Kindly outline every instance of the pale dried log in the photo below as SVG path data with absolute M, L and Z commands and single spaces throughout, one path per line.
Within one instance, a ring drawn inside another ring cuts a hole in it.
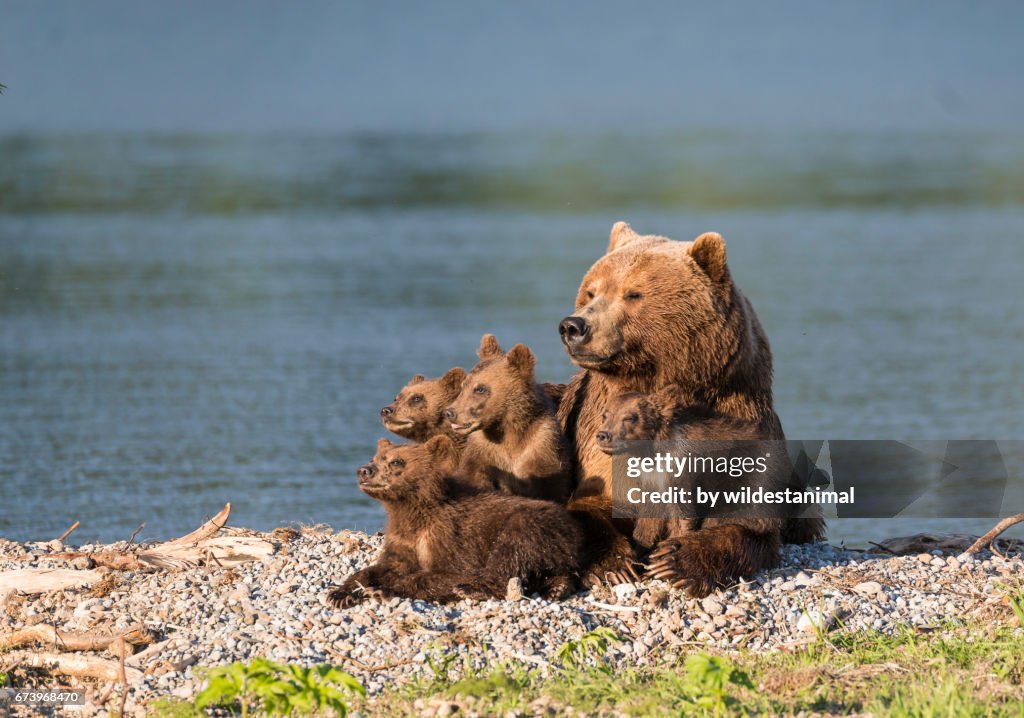
M 28 651 L 16 651 L 16 652 L 0 654 L 0 664 L 4 673 L 19 668 L 30 668 L 44 670 L 50 673 L 79 678 L 91 678 L 105 681 L 116 682 L 121 679 L 121 670 L 119 662 L 84 654 L 70 653 L 63 654 Z M 139 683 L 143 677 L 143 672 L 133 668 L 125 668 L 125 676 L 130 683 Z
M 230 567 L 271 556 L 275 550 L 274 544 L 262 538 L 241 536 L 222 536 L 205 539 L 192 546 L 161 544 L 139 554 L 139 558 L 152 567 L 177 570 L 195 566 L 205 562 L 211 562 L 224 567 Z
M 134 570 L 148 570 L 148 565 L 140 561 L 135 554 L 109 550 L 90 553 L 78 552 L 65 552 L 46 556 L 50 558 L 70 561 L 79 558 L 86 558 L 92 560 L 95 565 L 117 570 L 129 571 Z
M 73 588 L 88 587 L 100 581 L 103 575 L 100 571 L 91 570 L 48 569 L 18 569 L 0 572 L 0 595 L 5 595 L 8 591 L 15 590 L 27 594 L 35 594 Z
M 64 631 L 45 623 L 41 623 L 14 632 L 5 636 L 0 636 L 0 651 L 43 642 L 52 648 L 62 651 L 96 651 L 106 649 L 119 640 L 132 645 L 149 645 L 155 641 L 155 633 L 140 625 L 134 626 L 121 634 L 107 635 L 90 632 L 81 633 Z
M 1012 526 L 1019 523 L 1024 522 L 1024 512 L 1016 515 L 1005 518 L 1000 521 L 988 532 L 982 536 L 976 541 L 966 550 L 965 554 L 975 554 L 990 546 L 996 538 Z

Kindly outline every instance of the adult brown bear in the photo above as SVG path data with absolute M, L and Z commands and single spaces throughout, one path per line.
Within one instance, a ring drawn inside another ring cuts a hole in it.
M 561 321 L 559 331 L 569 358 L 581 368 L 567 387 L 557 413 L 576 457 L 577 490 L 569 507 L 601 511 L 610 509 L 612 463 L 596 441 L 609 401 L 623 392 L 649 393 L 676 384 L 687 404 L 705 405 L 715 412 L 756 424 L 766 437 L 784 439 L 783 429 L 772 405 L 772 358 L 769 342 L 750 303 L 734 284 L 727 265 L 725 242 L 718 233 L 706 233 L 691 242 L 674 241 L 662 236 L 640 236 L 622 221 L 613 226 L 607 253 L 592 266 L 580 285 L 574 313 Z M 819 540 L 825 529 L 820 517 L 793 519 L 736 521 L 666 538 L 652 551 L 651 573 L 701 597 L 721 586 L 777 563 L 779 540 L 797 543 Z

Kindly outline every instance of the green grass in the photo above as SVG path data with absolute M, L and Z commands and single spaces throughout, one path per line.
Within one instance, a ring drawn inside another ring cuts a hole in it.
M 839 629 L 794 652 L 753 653 L 745 650 L 716 655 L 698 652 L 676 657 L 667 657 L 655 668 L 612 669 L 600 658 L 601 648 L 591 648 L 585 660 L 577 660 L 582 650 L 563 647 L 561 664 L 545 676 L 535 668 L 505 663 L 463 673 L 449 682 L 440 677 L 411 683 L 380 696 L 352 704 L 367 715 L 416 715 L 415 699 L 445 698 L 484 715 L 501 715 L 517 709 L 531 715 L 530 706 L 537 700 L 561 713 L 568 705 L 585 714 L 647 716 L 787 715 L 797 713 L 869 713 L 881 716 L 980 716 L 1024 718 L 1024 632 L 1006 627 L 985 627 L 950 624 L 925 633 L 908 627 L 894 635 Z M 596 639 L 584 638 L 577 645 L 596 645 Z
M 346 697 L 351 712 L 363 716 L 421 716 L 424 702 L 451 701 L 463 711 L 486 716 L 517 712 L 523 715 L 562 715 L 570 705 L 577 714 L 600 716 L 708 716 L 860 713 L 901 718 L 937 718 L 941 716 L 1024 717 L 1024 631 L 1007 626 L 951 623 L 922 632 L 908 627 L 892 635 L 839 628 L 792 652 L 755 653 L 748 651 L 651 656 L 658 666 L 647 668 L 614 668 L 606 654 L 621 638 L 609 629 L 599 629 L 561 647 L 549 671 L 512 661 L 492 662 L 477 668 L 438 645 L 431 650 L 425 674 L 372 698 L 351 691 Z M 195 718 L 203 714 L 187 703 L 164 701 L 149 706 L 155 718 Z

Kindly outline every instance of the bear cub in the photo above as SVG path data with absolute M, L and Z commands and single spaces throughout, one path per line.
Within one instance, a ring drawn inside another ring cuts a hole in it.
M 380 412 L 382 423 L 389 431 L 417 443 L 422 443 L 439 434 L 447 434 L 461 444 L 462 438 L 451 430 L 450 423 L 443 417 L 443 412 L 459 394 L 466 372 L 461 367 L 454 367 L 438 378 L 428 379 L 417 373 L 388 406 L 383 407 Z
M 767 434 L 754 423 L 718 413 L 704 405 L 686 403 L 678 386 L 670 385 L 659 391 L 649 394 L 629 392 L 618 395 L 610 403 L 602 418 L 603 424 L 596 436 L 598 447 L 605 453 L 610 455 L 622 450 L 626 441 L 724 441 L 768 439 Z M 694 530 L 700 527 L 702 520 L 694 518 L 667 519 L 663 518 L 643 517 L 636 520 L 632 538 L 640 548 L 649 549 L 672 533 Z
M 786 519 L 768 516 L 728 518 L 641 518 L 637 520 L 633 535 L 634 541 L 644 549 L 654 548 L 647 571 L 651 577 L 664 579 L 693 596 L 704 597 L 717 588 L 728 586 L 741 576 L 749 576 L 778 564 L 781 540 L 788 523 Z M 621 448 L 622 442 L 634 440 L 657 441 L 708 441 L 769 440 L 771 435 L 757 423 L 724 415 L 705 406 L 689 404 L 677 386 L 670 385 L 652 395 L 632 392 L 618 395 L 611 401 L 596 439 L 601 450 L 610 455 Z
M 540 593 L 552 599 L 561 599 L 577 591 L 591 556 L 608 544 L 611 537 L 598 533 L 600 527 L 554 503 L 476 489 L 450 476 L 457 459 L 457 451 L 448 436 L 437 436 L 422 444 L 397 445 L 381 438 L 375 457 L 357 471 L 360 490 L 384 504 L 387 520 L 383 553 L 374 564 L 355 573 L 328 594 L 328 600 L 337 607 L 349 606 L 371 596 L 398 596 L 441 602 L 472 598 L 504 598 L 510 578 L 520 578 L 524 591 Z
M 478 352 L 479 362 L 465 377 L 460 394 L 444 413 L 454 431 L 467 437 L 457 475 L 477 486 L 495 488 L 502 492 L 566 503 L 573 489 L 572 466 L 568 444 L 556 416 L 551 395 L 534 380 L 535 356 L 525 345 L 517 344 L 504 354 L 494 335 L 483 335 Z

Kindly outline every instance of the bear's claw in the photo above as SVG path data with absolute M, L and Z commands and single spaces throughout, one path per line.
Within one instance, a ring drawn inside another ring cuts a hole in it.
M 707 573 L 707 568 L 697 561 L 693 553 L 685 548 L 681 541 L 670 539 L 662 542 L 654 552 L 650 555 L 646 573 L 648 577 L 666 581 L 675 589 L 681 590 L 694 598 L 703 598 L 712 593 L 717 587 L 715 579 Z
M 347 582 L 340 587 L 334 588 L 328 592 L 327 601 L 334 607 L 339 609 L 352 607 L 366 600 L 371 599 L 384 600 L 387 596 L 383 592 L 376 588 L 365 586 L 359 583 L 352 585 Z

